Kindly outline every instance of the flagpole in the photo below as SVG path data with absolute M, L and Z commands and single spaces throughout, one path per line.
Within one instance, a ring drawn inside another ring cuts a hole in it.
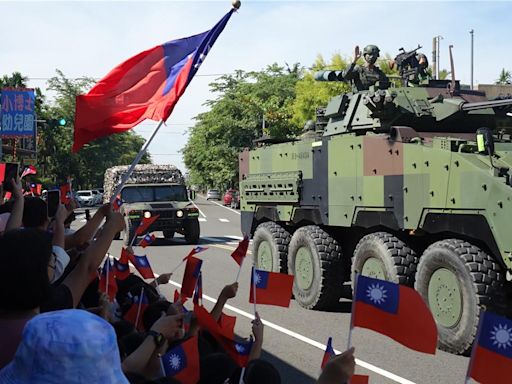
M 245 257 L 243 257 L 240 265 L 239 270 L 236 277 L 236 281 L 234 282 L 238 282 L 242 268 Z
M 255 271 L 255 267 L 253 263 L 252 275 L 253 289 L 254 315 L 256 319 L 257 306 L 256 308 L 256 286 Z
M 105 294 L 107 295 L 108 298 L 109 277 L 109 273 L 110 263 L 109 254 L 107 254 L 107 259 L 106 266 L 107 264 L 106 279 L 106 290 Z
M 141 306 L 143 298 L 144 291 L 144 287 L 141 288 L 141 293 L 139 299 L 138 307 L 137 312 L 135 323 L 135 328 L 137 329 L 139 319 L 141 308 Z
M 241 373 L 239 381 L 239 384 L 244 384 L 244 380 L 243 379 L 245 372 L 246 367 L 242 367 Z
M 354 313 L 355 301 L 357 293 L 357 282 L 359 274 L 357 273 L 355 274 L 354 291 L 351 306 L 351 315 L 350 326 L 348 336 L 347 345 L 347 349 L 350 349 L 352 345 L 352 341 L 353 323 L 353 315 Z
M 164 120 L 160 120 L 160 121 L 149 138 L 144 144 L 133 161 L 128 170 L 124 173 L 120 184 L 116 188 L 114 193 L 111 197 L 110 203 L 113 203 L 116 197 L 124 186 L 129 178 L 133 172 L 135 167 L 140 161 L 146 152 L 151 142 L 160 128 L 164 124 Z
M 161 369 L 162 377 L 166 377 L 166 374 L 164 366 L 162 359 L 162 355 L 160 354 L 158 354 L 158 356 L 160 364 Z

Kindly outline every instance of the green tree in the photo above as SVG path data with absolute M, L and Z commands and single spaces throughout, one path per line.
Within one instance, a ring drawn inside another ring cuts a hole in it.
M 495 82 L 495 84 L 501 84 L 503 85 L 512 84 L 512 73 L 504 68 L 503 68 L 500 73 L 498 78 Z
M 292 112 L 292 104 L 295 97 L 295 87 L 303 69 L 297 64 L 285 68 L 274 64 L 259 72 L 246 72 L 238 70 L 233 74 L 222 76 L 210 85 L 210 89 L 218 96 L 206 103 L 210 110 L 197 116 L 195 125 L 191 128 L 188 142 L 182 151 L 189 176 L 191 185 L 214 186 L 221 188 L 232 186 L 238 181 L 238 154 L 244 147 L 252 147 L 253 140 L 264 135 L 280 138 L 285 138 L 296 134 L 299 128 L 290 123 Z

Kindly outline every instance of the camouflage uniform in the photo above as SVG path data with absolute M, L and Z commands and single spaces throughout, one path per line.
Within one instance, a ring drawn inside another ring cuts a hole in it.
M 352 81 L 354 86 L 357 90 L 357 91 L 368 90 L 370 86 L 375 84 L 377 81 L 381 83 L 388 83 L 389 80 L 385 74 L 375 65 L 371 68 L 369 68 L 369 55 L 376 55 L 375 60 L 379 55 L 379 48 L 373 45 L 369 45 L 364 48 L 363 53 L 364 57 L 367 62 L 366 66 L 360 66 L 353 63 L 343 71 L 343 77 L 345 81 Z

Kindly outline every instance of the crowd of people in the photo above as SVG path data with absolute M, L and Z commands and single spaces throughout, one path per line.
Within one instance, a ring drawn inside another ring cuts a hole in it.
M 20 180 L 12 180 L 12 198 L 5 202 L 1 190 L 0 221 L 0 372 L 0 383 L 189 383 L 191 378 L 170 377 L 162 364 L 162 356 L 196 337 L 199 360 L 198 383 L 216 383 L 275 384 L 287 381 L 271 363 L 261 359 L 264 329 L 263 321 L 256 315 L 252 323 L 251 349 L 245 364 L 240 365 L 197 318 L 195 311 L 188 309 L 180 296 L 173 303 L 160 295 L 157 286 L 168 283 L 171 274 L 162 274 L 156 280 L 149 283 L 133 272 L 123 279 L 117 279 L 117 291 L 113 299 L 99 289 L 99 269 L 106 257 L 114 236 L 125 228 L 124 217 L 108 204 L 102 206 L 80 229 L 74 231 L 69 227 L 74 218 L 74 204 L 60 205 L 54 217 L 48 218 L 46 201 L 38 197 L 24 196 Z M 323 384 L 346 383 L 353 374 L 355 365 L 354 352 L 351 348 L 343 354 L 333 357 L 324 368 L 317 382 Z M 238 282 L 224 287 L 214 308 L 208 313 L 216 322 L 220 322 L 225 303 L 237 294 Z M 147 306 L 141 316 L 140 324 L 127 320 L 127 314 L 141 291 L 147 299 Z

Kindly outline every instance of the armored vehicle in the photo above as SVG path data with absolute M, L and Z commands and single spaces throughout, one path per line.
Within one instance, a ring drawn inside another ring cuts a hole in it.
M 148 218 L 159 214 L 159 217 L 150 227 L 147 231 L 162 231 L 165 238 L 173 238 L 176 232 L 182 234 L 187 242 L 191 244 L 196 244 L 200 237 L 199 214 L 198 209 L 192 204 L 180 170 L 173 165 L 137 165 L 134 171 L 120 192 L 120 196 L 123 203 L 121 210 L 125 217 L 126 223 L 126 228 L 123 238 L 127 245 L 131 243 L 135 234 L 135 230 L 140 223 L 143 217 Z M 116 166 L 106 170 L 104 182 L 104 203 L 109 202 L 123 175 L 127 170 L 129 166 Z
M 512 216 L 512 141 L 507 129 L 512 126 L 509 113 L 512 100 L 488 100 L 483 92 L 462 89 L 457 81 L 428 80 L 423 84 L 410 82 L 411 68 L 402 69 L 410 85 L 398 87 L 373 85 L 369 90 L 335 96 L 319 114 L 314 133 L 283 142 L 263 140 L 257 148 L 239 154 L 242 232 L 252 235 L 255 264 L 262 269 L 285 272 L 295 275 L 293 293 L 299 305 L 311 309 L 326 309 L 338 304 L 346 285 L 359 273 L 415 287 L 432 311 L 439 330 L 439 348 L 460 355 L 469 351 L 476 333 L 481 308 L 501 312 L 511 303 L 507 295 L 512 268 L 512 238 L 510 231 Z M 323 72 L 316 79 L 340 81 L 340 72 Z

